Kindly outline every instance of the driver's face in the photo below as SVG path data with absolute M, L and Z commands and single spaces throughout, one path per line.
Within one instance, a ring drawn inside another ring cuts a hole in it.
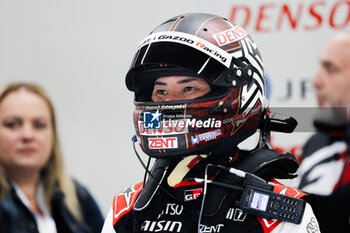
M 204 79 L 200 78 L 185 76 L 169 76 L 157 78 L 154 84 L 154 88 L 152 94 L 152 100 L 155 102 L 165 101 L 184 100 L 194 99 L 208 94 L 211 90 L 210 86 Z

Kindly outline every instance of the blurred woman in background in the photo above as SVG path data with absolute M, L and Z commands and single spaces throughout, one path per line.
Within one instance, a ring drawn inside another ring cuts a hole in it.
M 64 169 L 59 143 L 53 104 L 49 97 L 40 86 L 30 83 L 13 83 L 6 86 L 0 93 L 0 232 L 13 233 L 17 232 L 62 233 L 91 233 L 100 232 L 103 224 L 103 216 L 95 201 L 86 188 L 69 178 Z

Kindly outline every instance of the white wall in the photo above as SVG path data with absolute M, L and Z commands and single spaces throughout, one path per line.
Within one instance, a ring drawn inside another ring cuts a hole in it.
M 246 29 L 253 37 L 260 48 L 272 85 L 271 106 L 315 106 L 312 89 L 308 89 L 305 98 L 300 97 L 300 81 L 309 79 L 313 74 L 317 66 L 317 57 L 324 43 L 337 31 L 349 29 L 350 23 L 346 21 L 349 12 L 349 4 L 344 3 L 337 5 L 339 1 L 333 0 L 322 1 L 316 0 L 225 0 L 221 1 L 203 0 L 179 0 L 175 1 L 159 0 L 140 1 L 92 0 L 30 0 L 1 0 L 0 8 L 0 86 L 12 81 L 33 81 L 39 83 L 48 91 L 56 106 L 59 129 L 67 170 L 90 189 L 106 214 L 115 193 L 128 186 L 143 179 L 143 170 L 136 158 L 132 149 L 131 138 L 134 131 L 132 122 L 133 96 L 126 90 L 124 79 L 137 44 L 157 25 L 175 15 L 190 12 L 205 12 L 217 14 L 229 18 L 235 6 L 246 7 L 252 12 Z M 294 14 L 301 13 L 294 30 L 286 18 L 278 19 L 284 4 Z M 329 20 L 333 7 L 335 12 L 332 19 L 338 25 L 345 21 L 345 29 L 330 26 Z M 286 94 L 286 84 L 290 80 L 294 89 L 290 98 L 282 99 Z M 246 17 L 240 9 L 237 14 L 236 22 L 242 24 Z M 262 19 L 258 21 L 259 9 L 263 9 Z M 311 30 L 305 30 L 306 26 L 316 26 Z M 316 16 L 311 13 L 310 7 L 315 10 Z

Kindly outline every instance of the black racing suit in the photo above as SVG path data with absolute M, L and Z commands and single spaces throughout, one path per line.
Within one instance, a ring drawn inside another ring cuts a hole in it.
M 113 203 L 113 207 L 109 213 L 104 226 L 102 233 L 153 232 L 175 232 L 188 233 L 204 232 L 237 233 L 265 233 L 269 232 L 278 233 L 296 233 L 319 232 L 318 223 L 309 204 L 307 204 L 300 224 L 295 224 L 278 220 L 265 219 L 254 215 L 244 213 L 237 205 L 240 196 L 240 192 L 216 186 L 208 185 L 203 210 L 201 207 L 203 195 L 203 184 L 194 182 L 183 181 L 173 188 L 168 186 L 163 178 L 168 174 L 159 170 L 159 174 L 153 170 L 154 179 L 160 178 L 161 187 L 150 179 L 148 184 L 143 188 L 141 183 L 124 190 L 115 196 Z M 253 172 L 265 178 L 271 178 L 271 171 L 275 174 L 283 172 L 283 163 L 276 159 L 268 169 L 263 166 Z M 278 191 L 301 199 L 305 194 L 296 189 L 277 184 L 275 185 Z M 216 182 L 217 181 L 239 185 L 239 181 L 234 178 L 232 174 L 220 173 L 213 178 Z M 255 156 L 254 161 L 258 164 L 262 163 Z M 284 165 L 291 165 L 288 161 Z M 244 163 L 240 168 L 244 169 Z
M 318 132 L 309 139 L 305 145 L 302 156 L 302 161 L 298 171 L 299 176 L 294 185 L 304 191 L 309 193 L 307 199 L 312 206 L 313 210 L 319 221 L 320 228 L 323 233 L 344 232 L 350 232 L 350 158 L 348 149 L 349 147 L 350 127 L 334 127 L 324 124 L 322 125 L 318 124 Z

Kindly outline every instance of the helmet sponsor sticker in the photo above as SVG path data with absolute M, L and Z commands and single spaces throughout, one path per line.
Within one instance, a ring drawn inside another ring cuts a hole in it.
M 236 41 L 240 40 L 244 38 L 248 35 L 244 29 L 238 25 L 234 26 L 234 27 L 219 33 L 213 35 L 213 37 L 217 42 L 220 46 L 221 46 L 232 43 Z
M 138 49 L 146 45 L 157 42 L 170 42 L 183 44 L 189 46 L 198 50 L 204 53 L 218 61 L 227 67 L 230 67 L 232 56 L 224 50 L 208 41 L 194 35 L 186 33 L 174 31 L 168 31 L 164 32 L 158 32 L 150 35 L 140 42 Z
M 201 134 L 196 135 L 191 137 L 192 144 L 198 144 L 203 141 L 208 141 L 216 139 L 216 138 L 222 134 L 221 131 L 221 129 L 217 129 L 217 130 L 212 131 Z
M 238 126 L 243 123 L 247 120 L 247 114 L 248 113 L 244 112 L 243 113 L 235 115 L 234 116 L 230 118 L 226 118 L 222 121 L 224 125 L 225 124 L 229 123 L 234 126 Z
M 150 150 L 151 149 L 171 149 L 178 148 L 178 142 L 176 137 L 168 137 L 166 138 L 148 138 L 148 142 Z
M 148 105 L 144 106 L 145 110 L 152 111 L 160 109 L 163 110 L 173 110 L 186 109 L 186 104 L 170 105 L 166 105 L 164 104 L 160 106 L 156 105 L 155 106 L 151 105 Z
M 136 136 L 137 141 L 140 145 L 142 142 L 142 141 L 140 137 L 138 136 Z

